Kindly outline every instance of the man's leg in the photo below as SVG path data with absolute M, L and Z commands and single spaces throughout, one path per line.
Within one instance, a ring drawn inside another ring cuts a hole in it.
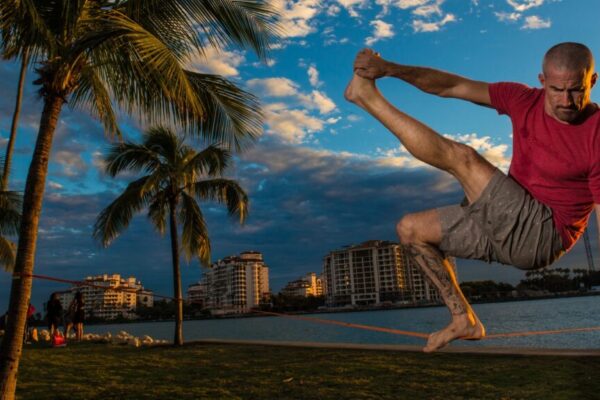
M 397 137 L 409 152 L 418 159 L 428 164 L 448 172 L 455 176 L 461 185 L 469 202 L 476 201 L 489 182 L 496 169 L 471 147 L 446 139 L 425 125 L 396 109 L 383 97 L 376 87 L 374 81 L 361 78 L 355 75 L 345 91 L 346 99 L 358 105 L 376 118 Z M 437 247 L 441 241 L 441 224 L 436 210 L 410 215 L 403 218 L 398 225 L 398 232 L 401 242 L 407 246 L 412 258 L 422 270 L 426 277 L 436 286 L 452 315 L 452 322 L 444 330 L 431 334 L 424 351 L 433 351 L 442 347 L 456 338 L 469 338 L 476 339 L 484 336 L 485 331 L 460 290 L 453 272 Z
M 485 329 L 465 298 L 459 286 L 453 269 L 451 265 L 438 248 L 442 238 L 442 229 L 439 215 L 437 210 L 429 210 L 404 216 L 397 225 L 397 232 L 401 242 L 409 253 L 410 257 L 419 267 L 427 280 L 437 288 L 452 317 L 451 323 L 443 329 L 430 335 L 427 344 L 423 350 L 427 352 L 434 351 L 445 346 L 451 341 L 459 338 L 468 339 L 479 339 L 485 336 Z

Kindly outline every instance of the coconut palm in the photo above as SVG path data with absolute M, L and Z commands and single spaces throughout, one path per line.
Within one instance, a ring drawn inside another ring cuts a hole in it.
M 100 120 L 109 136 L 119 135 L 115 108 L 151 123 L 171 123 L 186 131 L 233 148 L 240 148 L 259 134 L 262 128 L 262 119 L 256 98 L 218 76 L 188 71 L 184 66 L 191 56 L 202 53 L 206 46 L 222 46 L 235 45 L 254 50 L 260 58 L 265 59 L 270 41 L 276 32 L 277 25 L 272 7 L 263 0 L 0 0 L 0 29 L 3 35 L 2 40 L 20 54 L 27 48 L 36 56 L 39 91 L 43 104 L 38 134 L 26 182 L 18 245 L 11 289 L 7 328 L 0 352 L 0 399 L 13 399 L 26 315 L 31 288 L 39 222 L 53 137 L 63 105 L 68 102 L 71 107 L 89 111 Z
M 21 216 L 22 198 L 18 192 L 5 190 L 0 190 L 0 263 L 6 271 L 12 271 L 15 260 L 15 244 L 6 236 L 15 236 L 18 232 Z
M 230 160 L 230 153 L 218 147 L 210 146 L 200 152 L 187 145 L 171 131 L 165 128 L 159 127 L 148 130 L 144 136 L 142 144 L 126 143 L 112 146 L 106 158 L 106 173 L 113 177 L 125 172 L 143 172 L 148 174 L 129 184 L 122 194 L 101 212 L 94 227 L 94 237 L 106 247 L 128 226 L 135 213 L 147 210 L 148 216 L 159 233 L 164 234 L 167 228 L 168 221 L 171 244 L 174 295 L 176 303 L 176 322 L 174 342 L 177 346 L 183 344 L 182 325 L 182 296 L 179 255 L 182 250 L 188 263 L 195 256 L 207 267 L 210 263 L 210 242 L 206 225 L 197 200 L 216 201 L 225 204 L 230 215 L 238 215 L 242 224 L 247 214 L 248 199 L 242 188 L 234 181 L 221 178 Z M 178 222 L 182 229 L 181 243 L 179 242 Z
M 11 124 L 11 128 L 5 154 L 4 165 L 0 183 L 0 188 L 3 190 L 8 190 L 9 174 L 10 176 L 12 156 L 17 133 L 18 121 L 20 114 L 26 73 L 29 62 L 29 51 L 25 50 L 21 60 L 21 64 L 17 88 L 17 92 Z M 5 58 L 9 57 L 5 52 Z

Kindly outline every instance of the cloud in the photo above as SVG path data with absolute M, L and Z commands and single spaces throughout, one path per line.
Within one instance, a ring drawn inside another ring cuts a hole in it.
M 549 28 L 551 27 L 551 23 L 550 19 L 544 20 L 538 16 L 533 15 L 535 16 L 530 16 L 525 18 L 525 22 L 521 29 L 542 29 Z
M 515 11 L 522 12 L 530 9 L 536 7 L 543 5 L 544 1 L 545 0 L 507 0 L 507 2 Z
M 284 105 L 279 103 L 265 105 L 264 109 L 266 122 L 268 126 L 267 133 L 278 136 L 285 142 L 298 144 L 304 142 L 309 135 L 316 132 L 322 131 L 325 125 L 325 121 L 310 115 L 307 110 L 295 109 L 289 109 Z
M 336 105 L 326 94 L 322 92 L 317 90 L 313 90 L 309 95 L 298 95 L 304 105 L 309 108 L 316 109 L 322 114 L 327 114 L 331 112 L 336 109 Z
M 85 175 L 88 168 L 86 163 L 83 159 L 79 151 L 73 151 L 64 149 L 58 151 L 54 153 L 53 160 L 61 167 L 61 171 L 62 175 L 70 177 L 81 177 Z
M 214 49 L 216 48 L 207 45 L 204 55 L 197 53 L 187 62 L 186 66 L 189 70 L 205 73 L 221 75 L 227 77 L 238 76 L 239 74 L 238 67 L 245 62 L 245 58 L 243 52 L 237 51 L 229 51 Z
M 355 9 L 356 8 L 362 8 L 366 7 L 368 3 L 367 0 L 337 0 L 339 4 L 341 4 L 347 11 L 351 17 L 357 18 L 359 15 Z
M 335 103 L 324 93 L 318 90 L 314 90 L 310 93 L 301 93 L 299 89 L 299 85 L 287 78 L 279 77 L 272 77 L 274 78 L 252 79 L 247 82 L 249 88 L 257 91 L 262 95 L 266 97 L 272 97 L 279 98 L 290 97 L 302 105 L 311 109 L 316 109 L 322 114 L 326 114 L 331 112 L 336 109 Z
M 319 79 L 319 73 L 315 65 L 313 64 L 312 64 L 308 67 L 307 71 L 309 78 L 310 85 L 316 88 L 322 85 L 322 83 Z
M 500 12 L 496 12 L 494 13 L 499 21 L 504 22 L 514 22 L 520 19 L 521 15 L 522 14 L 514 12 L 512 13 Z
M 443 19 L 435 22 L 426 22 L 422 20 L 414 20 L 412 24 L 413 29 L 415 33 L 422 32 L 434 32 L 439 31 L 442 27 L 448 23 L 456 21 L 456 17 L 452 14 L 446 14 Z
M 321 7 L 321 0 L 299 0 L 295 1 L 287 0 L 275 0 L 274 4 L 280 13 L 281 35 L 284 38 L 293 38 L 304 37 L 316 31 L 315 27 L 311 25 L 311 20 L 319 14 Z
M 260 94 L 271 97 L 283 97 L 294 96 L 298 94 L 298 85 L 289 79 L 281 77 L 271 77 L 273 78 L 256 79 L 252 79 L 247 82 L 248 88 L 259 91 Z
M 370 25 L 374 27 L 373 36 L 366 37 L 365 43 L 369 46 L 378 41 L 385 38 L 389 38 L 394 36 L 394 31 L 393 33 L 392 25 L 385 22 L 381 20 L 375 20 L 370 22 Z

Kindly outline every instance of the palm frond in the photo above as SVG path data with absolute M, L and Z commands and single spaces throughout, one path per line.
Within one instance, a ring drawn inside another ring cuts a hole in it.
M 14 266 L 15 260 L 15 254 L 16 248 L 15 244 L 6 238 L 0 235 L 0 263 L 3 267 L 6 272 L 12 272 Z
M 238 215 L 240 223 L 244 223 L 247 216 L 249 201 L 247 195 L 238 183 L 232 180 L 224 179 L 211 179 L 197 182 L 189 187 L 189 192 L 194 194 L 197 199 L 215 201 L 227 206 L 228 212 L 231 216 Z
M 167 164 L 170 164 L 173 168 L 177 162 L 177 159 L 179 155 L 179 149 L 181 145 L 181 142 L 177 135 L 169 129 L 161 126 L 149 128 L 144 134 L 143 141 L 146 148 L 163 158 Z
M 201 211 L 195 199 L 187 194 L 182 192 L 181 197 L 181 205 L 179 211 L 179 220 L 182 225 L 182 241 L 181 245 L 185 257 L 188 262 L 194 257 L 198 257 L 201 263 L 205 266 L 210 266 L 210 255 L 211 251 L 209 237 L 206 225 Z
M 243 47 L 250 46 L 261 60 L 265 60 L 268 54 L 269 44 L 282 33 L 282 28 L 278 23 L 279 16 L 276 9 L 272 6 L 272 2 L 261 0 L 210 0 L 200 1 L 180 0 L 182 4 L 189 5 L 188 12 L 198 20 L 205 37 L 218 47 L 226 47 L 232 44 L 236 44 Z
M 148 216 L 152 222 L 158 232 L 162 235 L 164 235 L 166 228 L 166 221 L 169 203 L 168 204 L 168 199 L 163 190 L 157 194 L 148 208 Z
M 14 236 L 18 235 L 20 226 L 22 207 L 22 196 L 19 192 L 11 191 L 0 191 L 0 235 Z
M 105 158 L 106 164 L 105 171 L 109 176 L 114 177 L 120 173 L 126 171 L 140 172 L 141 171 L 154 172 L 162 165 L 159 156 L 153 151 L 145 146 L 129 142 L 124 143 L 119 143 L 111 146 L 108 153 Z
M 203 74 L 187 71 L 186 73 L 201 103 L 205 105 L 206 118 L 200 123 L 199 131 L 208 141 L 222 143 L 228 147 L 240 150 L 262 134 L 263 118 L 258 99 L 253 95 L 239 88 L 232 83 L 216 75 Z
M 89 54 L 91 62 L 100 77 L 111 90 L 117 104 L 121 105 L 130 114 L 136 113 L 149 119 L 150 124 L 160 123 L 173 118 L 181 119 L 186 127 L 195 119 L 202 118 L 205 114 L 204 106 L 199 101 L 178 59 L 168 46 L 150 32 L 124 14 L 110 9 L 95 19 L 95 29 L 81 39 L 74 45 L 73 54 L 84 53 Z
M 161 37 L 168 35 L 169 39 L 177 38 L 180 47 L 193 47 L 201 52 L 205 41 L 214 47 L 221 48 L 233 45 L 244 47 L 251 47 L 262 60 L 266 59 L 269 48 L 269 43 L 280 34 L 281 29 L 277 22 L 279 16 L 271 2 L 262 0 L 235 1 L 229 0 L 129 0 L 123 6 L 126 10 L 127 15 L 154 32 Z M 188 32 L 179 32 L 176 28 L 184 28 Z
M 73 93 L 69 103 L 72 108 L 76 108 L 80 107 L 85 109 L 92 115 L 97 118 L 102 122 L 106 134 L 110 137 L 116 136 L 122 138 L 121 132 L 118 126 L 116 115 L 112 105 L 110 93 L 99 78 L 94 69 L 89 66 L 85 66 L 82 70 L 78 86 Z
M 200 152 L 198 152 L 191 150 L 190 159 L 186 158 L 183 168 L 182 174 L 186 179 L 183 184 L 185 186 L 198 181 L 201 176 L 210 176 L 221 175 L 223 171 L 227 168 L 231 156 L 229 151 L 220 148 L 216 146 L 209 146 Z
M 153 191 L 145 186 L 149 178 L 146 176 L 130 183 L 123 193 L 101 212 L 97 219 L 93 229 L 93 237 L 101 243 L 105 247 L 109 246 L 112 241 L 128 226 L 135 213 L 138 212 L 148 205 L 154 195 Z

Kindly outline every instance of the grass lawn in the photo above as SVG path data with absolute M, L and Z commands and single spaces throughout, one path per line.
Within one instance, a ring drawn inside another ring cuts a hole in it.
M 67 347 L 55 349 L 40 345 L 25 347 L 20 369 L 17 394 L 19 399 L 120 399 L 319 399 L 552 399 L 600 399 L 600 357 L 583 357 L 441 354 L 428 355 L 419 353 L 239 345 L 193 344 L 179 348 L 167 347 L 139 348 L 117 345 L 93 344 L 71 344 Z

